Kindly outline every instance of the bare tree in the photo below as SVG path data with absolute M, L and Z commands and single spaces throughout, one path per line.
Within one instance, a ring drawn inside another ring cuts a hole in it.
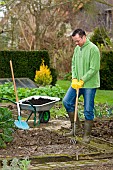
M 49 51 L 51 58 L 51 62 L 55 68 L 56 68 L 61 72 L 69 72 L 71 68 L 70 69 L 71 58 L 73 50 L 73 45 L 71 39 L 67 35 L 74 29 L 82 25 L 83 28 L 88 31 L 91 30 L 88 28 L 94 28 L 94 23 L 97 24 L 94 19 L 91 26 L 90 22 L 91 20 L 91 14 L 95 17 L 96 12 L 94 6 L 91 5 L 94 4 L 94 0 L 67 0 L 64 2 L 61 0 L 17 0 L 19 1 L 14 0 L 7 0 L 5 5 L 6 9 L 3 20 L 1 22 L 3 25 L 3 31 L 6 33 L 5 36 L 9 37 L 8 42 L 8 49 L 29 50 L 37 50 L 46 49 Z M 105 3 L 105 0 L 96 0 L 100 3 Z M 88 15 L 89 10 L 92 12 Z M 94 15 L 93 13 L 94 10 Z M 69 27 L 69 32 L 68 30 Z

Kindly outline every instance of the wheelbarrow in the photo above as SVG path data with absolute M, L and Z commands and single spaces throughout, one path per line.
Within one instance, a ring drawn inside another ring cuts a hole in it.
M 33 113 L 34 115 L 34 126 L 36 126 L 36 115 L 38 112 L 39 116 L 38 124 L 43 123 L 47 123 L 49 121 L 50 117 L 50 110 L 54 105 L 56 102 L 60 101 L 60 98 L 56 97 L 44 96 L 31 96 L 29 97 L 28 97 L 18 101 L 19 102 L 15 102 L 7 98 L 1 98 L 1 100 L 7 100 L 17 105 L 17 103 L 19 103 L 20 111 L 20 116 L 21 114 L 21 110 L 27 110 L 31 111 L 29 115 L 26 120 L 27 123 L 28 121 L 32 115 Z

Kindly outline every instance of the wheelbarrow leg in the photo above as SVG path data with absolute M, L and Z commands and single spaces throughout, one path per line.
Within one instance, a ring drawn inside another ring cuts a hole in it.
M 34 126 L 36 126 L 36 110 L 34 113 Z
M 27 122 L 33 113 L 34 113 L 34 126 L 36 126 L 36 108 L 37 107 L 33 106 L 33 104 L 28 100 L 29 103 L 33 109 L 33 110 L 29 116 L 27 120 Z
M 27 118 L 26 122 L 28 122 L 28 121 L 34 112 L 34 126 L 36 126 L 36 111 L 32 111 L 28 118 Z
M 26 121 L 27 123 L 29 119 L 33 113 L 33 110 L 30 115 L 28 117 Z

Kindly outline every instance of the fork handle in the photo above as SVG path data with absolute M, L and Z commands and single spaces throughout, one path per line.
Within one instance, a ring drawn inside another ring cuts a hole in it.
M 76 92 L 76 97 L 75 108 L 74 121 L 75 123 L 77 120 L 77 114 L 78 102 L 79 89 L 77 89 Z

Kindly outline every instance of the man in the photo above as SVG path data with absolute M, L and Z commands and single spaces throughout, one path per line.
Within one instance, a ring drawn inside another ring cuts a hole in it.
M 72 83 L 65 96 L 63 100 L 63 103 L 69 116 L 71 122 L 72 128 L 71 132 L 65 135 L 68 135 L 66 136 L 74 135 L 74 131 L 75 133 L 77 129 L 77 125 L 79 124 L 79 120 L 77 118 L 76 125 L 75 127 L 74 124 L 74 115 L 75 107 L 76 93 L 76 89 L 79 89 L 79 98 L 82 94 L 83 95 L 84 101 L 84 118 L 85 116 L 84 131 L 83 142 L 85 143 L 89 143 L 90 141 L 90 136 L 92 128 L 94 116 L 94 100 L 96 92 L 96 89 L 100 87 L 100 78 L 99 74 L 100 64 L 100 53 L 98 47 L 89 40 L 86 36 L 86 34 L 84 30 L 80 29 L 76 29 L 72 34 L 72 38 L 76 46 L 74 50 L 74 52 L 72 60 Z

